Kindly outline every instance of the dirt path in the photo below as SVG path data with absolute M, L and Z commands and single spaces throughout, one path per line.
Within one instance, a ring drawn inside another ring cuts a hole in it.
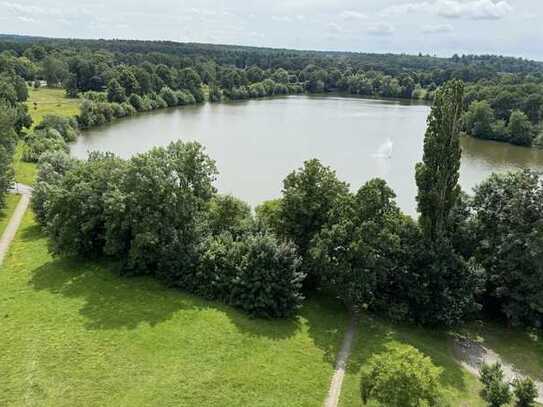
M 357 319 L 354 314 L 351 319 L 343 341 L 342 346 L 337 356 L 334 374 L 330 385 L 329 392 L 324 404 L 325 407 L 337 407 L 339 400 L 343 379 L 354 339 L 357 325 Z
M 0 239 L 0 265 L 2 264 L 11 243 L 15 236 L 20 224 L 29 205 L 32 189 L 26 185 L 20 184 L 16 184 L 16 185 L 11 192 L 21 194 L 21 198 L 3 234 Z
M 454 342 L 454 351 L 456 356 L 461 363 L 463 367 L 476 376 L 479 377 L 479 369 L 483 363 L 492 364 L 499 362 L 502 366 L 504 372 L 505 380 L 511 382 L 516 378 L 525 378 L 526 376 L 518 371 L 514 366 L 502 360 L 498 354 L 492 350 L 483 346 L 479 343 L 466 338 L 456 338 Z M 535 380 L 534 382 L 538 388 L 539 396 L 536 400 L 538 403 L 543 404 L 543 382 Z

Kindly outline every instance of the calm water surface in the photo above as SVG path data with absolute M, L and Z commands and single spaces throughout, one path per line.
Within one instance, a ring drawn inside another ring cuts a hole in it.
M 231 193 L 253 205 L 280 196 L 283 180 L 288 173 L 302 165 L 304 160 L 316 158 L 335 169 L 340 179 L 347 181 L 354 190 L 373 177 L 383 177 L 397 193 L 399 205 L 408 213 L 414 214 L 416 187 L 414 179 L 414 165 L 421 159 L 428 106 L 406 102 L 340 97 L 291 96 L 291 97 L 181 108 L 150 113 L 84 132 L 70 149 L 76 157 L 85 158 L 92 150 L 111 151 L 125 158 L 159 145 L 165 145 L 175 140 L 197 141 L 203 144 L 211 157 L 215 159 L 220 172 L 216 185 L 221 193 Z M 468 192 L 492 172 L 518 168 L 531 168 L 543 170 L 543 151 L 464 137 L 462 141 L 463 153 L 461 171 L 461 184 Z

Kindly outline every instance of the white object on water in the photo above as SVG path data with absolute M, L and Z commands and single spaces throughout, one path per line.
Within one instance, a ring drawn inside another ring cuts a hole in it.
M 377 153 L 373 155 L 377 158 L 381 158 L 390 159 L 392 156 L 392 152 L 393 144 L 392 140 L 388 139 L 387 140 L 387 141 L 380 146 Z

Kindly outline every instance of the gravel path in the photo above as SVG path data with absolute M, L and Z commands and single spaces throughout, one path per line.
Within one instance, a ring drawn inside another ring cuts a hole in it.
M 339 400 L 343 379 L 354 339 L 357 323 L 357 319 L 354 314 L 351 319 L 342 344 L 342 346 L 337 356 L 335 370 L 332 379 L 327 398 L 324 404 L 325 407 L 337 407 Z
M 504 372 L 505 380 L 511 382 L 516 378 L 525 378 L 526 376 L 521 373 L 512 365 L 503 361 L 497 353 L 490 349 L 485 347 L 479 343 L 463 337 L 457 337 L 454 342 L 454 351 L 456 356 L 461 363 L 463 367 L 476 376 L 479 377 L 479 369 L 483 363 L 492 364 L 499 362 L 502 366 Z M 543 382 L 535 380 L 534 381 L 538 389 L 539 396 L 536 400 L 538 403 L 543 404 Z
M 32 191 L 31 187 L 21 184 L 17 184 L 10 192 L 21 194 L 21 198 L 3 234 L 0 239 L 0 265 L 2 264 L 6 254 L 13 239 L 28 207 Z

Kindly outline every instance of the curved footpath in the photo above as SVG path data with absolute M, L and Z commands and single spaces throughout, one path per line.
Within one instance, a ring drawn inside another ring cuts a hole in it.
M 28 207 L 32 193 L 32 188 L 23 184 L 17 184 L 9 191 L 12 193 L 20 194 L 21 198 L 18 203 L 16 208 L 3 234 L 0 239 L 0 265 L 2 264 L 11 243 L 14 238 Z

